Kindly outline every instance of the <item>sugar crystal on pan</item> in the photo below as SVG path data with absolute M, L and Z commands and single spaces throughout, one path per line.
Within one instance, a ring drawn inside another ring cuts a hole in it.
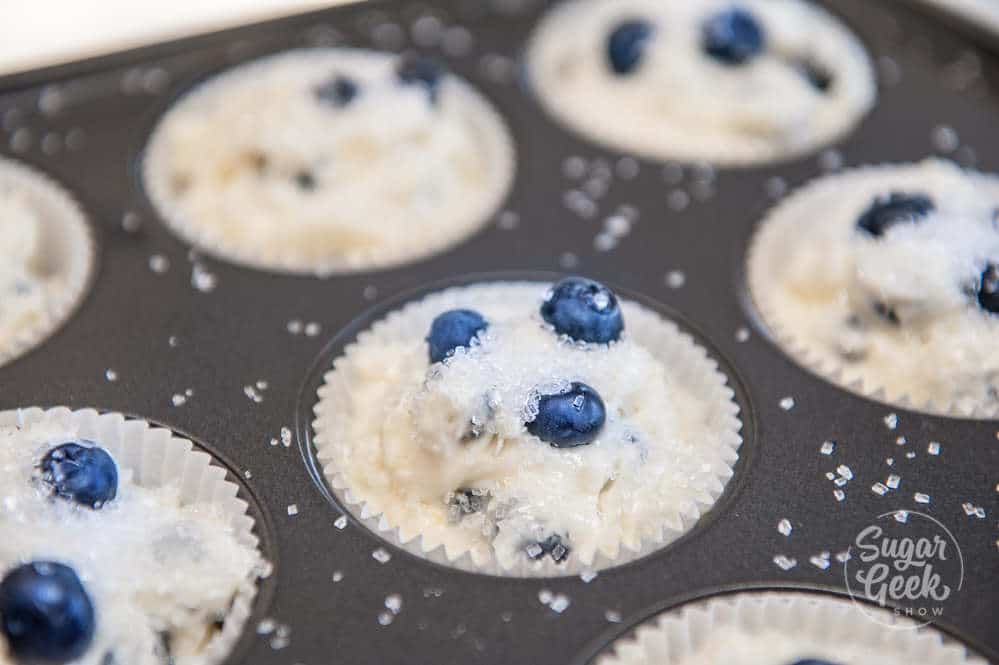
M 835 442 L 827 440 L 823 442 L 820 448 L 820 453 L 827 456 L 832 455 L 835 449 Z
M 777 529 L 779 533 L 786 537 L 791 535 L 793 527 L 791 523 L 788 519 L 784 518 L 778 522 Z
M 931 441 L 928 445 L 927 450 L 927 454 L 936 456 L 940 454 L 941 450 L 941 444 L 935 441 Z
M 386 563 L 391 559 L 391 555 L 383 548 L 378 548 L 372 552 L 372 557 L 377 561 L 382 564 Z
M 896 489 L 899 487 L 901 479 L 897 474 L 892 474 L 888 476 L 885 482 L 886 486 L 891 489 Z
M 931 499 L 930 496 L 924 493 L 918 492 L 914 494 L 914 502 L 922 504 L 929 504 Z
M 783 555 L 777 555 L 773 558 L 773 562 L 780 568 L 785 571 L 788 571 L 797 566 L 797 560 Z
M 781 399 L 779 403 L 780 408 L 786 411 L 792 410 L 795 406 L 795 401 L 793 397 L 788 396 Z

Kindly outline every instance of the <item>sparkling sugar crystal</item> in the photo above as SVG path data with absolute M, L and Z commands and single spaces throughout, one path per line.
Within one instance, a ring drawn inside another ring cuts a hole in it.
M 783 518 L 778 522 L 777 529 L 779 533 L 786 537 L 792 533 L 793 528 L 791 522 L 787 518 Z
M 287 514 L 290 516 L 296 516 L 299 511 L 297 504 L 290 504 L 287 508 Z
M 377 561 L 382 564 L 386 563 L 391 559 L 391 555 L 384 548 L 378 548 L 372 552 L 372 557 Z
M 918 492 L 914 494 L 914 502 L 921 504 L 926 504 L 930 503 L 931 497 L 924 493 Z
M 895 520 L 900 523 L 907 523 L 909 516 L 909 512 L 904 510 L 900 510 L 895 512 L 894 517 Z
M 847 465 L 841 465 L 837 467 L 836 471 L 838 475 L 848 480 L 852 480 L 854 476 L 852 471 Z
M 385 607 L 394 614 L 398 614 L 401 610 L 402 606 L 402 597 L 398 594 L 392 594 L 387 596 L 384 603 Z
M 607 622 L 612 623 L 619 623 L 622 621 L 622 617 L 621 613 L 613 610 L 606 610 L 604 615 Z
M 927 447 L 927 453 L 930 455 L 936 456 L 940 454 L 941 450 L 941 444 L 935 441 L 931 441 Z
M 797 560 L 793 558 L 790 558 L 784 555 L 777 555 L 773 558 L 773 562 L 781 569 L 785 571 L 789 571 L 797 566 Z
M 781 399 L 779 403 L 780 408 L 786 411 L 792 410 L 795 406 L 795 401 L 793 397 L 788 396 Z
M 342 530 L 348 525 L 348 520 L 346 515 L 342 515 L 334 521 L 334 525 L 337 529 Z
M 892 474 L 887 477 L 885 483 L 887 487 L 893 490 L 898 488 L 900 484 L 901 477 L 895 474 Z
M 564 594 L 556 594 L 549 604 L 551 610 L 557 613 L 561 613 L 569 607 L 570 603 L 570 599 Z
M 751 333 L 749 329 L 745 327 L 741 327 L 736 330 L 735 338 L 738 343 L 743 343 L 747 342 L 750 338 Z
M 891 430 L 895 430 L 897 428 L 899 419 L 896 413 L 892 413 L 884 417 L 883 421 L 886 426 Z
M 820 554 L 812 556 L 809 560 L 812 565 L 822 570 L 827 570 L 830 566 L 830 562 L 828 553 L 824 553 L 825 555 Z
M 841 502 L 845 500 L 846 496 L 844 491 L 840 489 L 833 490 L 833 494 L 837 501 Z
M 820 448 L 820 453 L 827 456 L 832 455 L 835 449 L 835 442 L 827 440 L 823 442 Z
M 880 496 L 884 496 L 890 489 L 882 483 L 877 481 L 872 487 L 872 491 Z

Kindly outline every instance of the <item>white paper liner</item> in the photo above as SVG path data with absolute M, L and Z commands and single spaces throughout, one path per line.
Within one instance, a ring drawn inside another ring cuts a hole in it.
M 11 339 L 0 340 L 0 367 L 41 344 L 61 327 L 75 311 L 88 291 L 92 278 L 96 261 L 96 248 L 90 227 L 80 206 L 66 190 L 46 175 L 21 163 L 0 157 L 0 197 L 8 190 L 25 197 L 33 211 L 38 215 L 41 227 L 40 258 L 50 281 L 56 280 L 61 283 L 57 289 L 46 289 L 46 306 L 41 316 Z
M 838 80 L 849 79 L 856 108 L 829 118 L 829 125 L 796 144 L 782 144 L 776 140 L 744 138 L 741 142 L 732 141 L 732 136 L 711 136 L 706 134 L 667 146 L 656 140 L 652 126 L 648 136 L 635 136 L 617 125 L 628 120 L 617 113 L 609 118 L 582 110 L 585 105 L 549 89 L 538 72 L 541 68 L 537 63 L 542 54 L 552 50 L 556 41 L 579 39 L 568 20 L 600 3 L 619 4 L 625 8 L 617 12 L 622 19 L 642 14 L 641 0 L 625 3 L 615 0 L 568 0 L 556 5 L 541 21 L 530 38 L 527 57 L 537 98 L 550 115 L 571 130 L 610 149 L 621 150 L 652 160 L 670 160 L 694 163 L 706 162 L 720 166 L 738 168 L 790 160 L 816 151 L 850 134 L 876 103 L 877 85 L 873 64 L 863 44 L 838 17 L 814 3 L 805 4 L 811 13 L 825 22 L 826 38 L 817 40 L 811 45 L 820 51 L 822 65 L 830 68 Z M 687 0 L 693 2 L 705 4 L 705 0 Z
M 897 655 L 898 661 L 926 665 L 986 665 L 986 661 L 970 653 L 959 643 L 944 640 L 941 633 L 929 627 L 918 627 L 911 621 L 881 609 L 877 622 L 868 613 L 873 609 L 862 610 L 850 600 L 812 593 L 744 592 L 690 603 L 647 620 L 634 631 L 619 639 L 593 661 L 594 665 L 673 665 L 684 664 L 713 665 L 715 660 L 698 659 L 699 650 L 711 645 L 721 629 L 733 629 L 746 632 L 748 641 L 761 630 L 776 631 L 793 639 L 801 639 L 803 647 L 826 648 L 829 654 L 808 654 L 812 657 L 828 657 L 834 662 L 859 662 L 838 660 L 834 656 L 843 645 Z M 770 665 L 792 665 L 773 658 Z M 867 662 L 881 662 L 872 654 Z
M 988 419 L 999 417 L 999 404 L 979 404 L 970 408 L 950 402 L 917 401 L 905 392 L 888 385 L 860 379 L 849 381 L 843 377 L 844 366 L 811 349 L 808 343 L 795 335 L 793 322 L 784 318 L 775 298 L 775 278 L 770 271 L 773 266 L 782 265 L 784 258 L 778 258 L 792 250 L 802 230 L 801 219 L 809 212 L 814 212 L 813 197 L 819 196 L 831 188 L 849 188 L 852 183 L 862 184 L 885 174 L 896 174 L 899 169 L 916 166 L 912 164 L 882 164 L 858 167 L 810 181 L 789 195 L 768 212 L 759 224 L 747 252 L 747 279 L 750 296 L 767 330 L 783 350 L 804 368 L 852 392 L 885 404 L 932 414 L 959 418 Z M 973 172 L 964 172 L 967 178 L 979 181 L 982 188 L 994 190 L 999 201 L 999 177 Z
M 412 242 L 410 251 L 366 257 L 365 262 L 351 263 L 338 255 L 322 259 L 306 257 L 290 252 L 279 252 L 268 246 L 250 248 L 239 246 L 216 231 L 191 219 L 171 193 L 169 173 L 169 152 L 164 127 L 173 109 L 205 92 L 227 85 L 239 85 L 240 77 L 271 62 L 289 58 L 319 58 L 342 53 L 375 55 L 382 57 L 390 54 L 359 48 L 312 48 L 291 50 L 257 59 L 230 69 L 197 86 L 176 101 L 160 120 L 148 140 L 142 162 L 143 183 L 152 202 L 169 228 L 187 242 L 210 255 L 245 267 L 280 273 L 326 276 L 391 268 L 431 257 L 454 247 L 483 229 L 506 197 L 513 183 L 516 158 L 514 146 L 506 123 L 487 98 L 456 74 L 450 73 L 451 94 L 460 95 L 469 113 L 477 116 L 483 139 L 479 152 L 491 154 L 494 164 L 492 182 L 483 186 L 484 193 L 459 230 L 429 229 Z
M 170 430 L 116 413 L 101 413 L 92 409 L 74 410 L 64 407 L 46 409 L 32 407 L 0 412 L 0 428 L 47 422 L 76 430 L 80 438 L 96 441 L 112 455 L 120 469 L 133 472 L 133 482 L 142 487 L 179 486 L 181 503 L 211 503 L 229 515 L 236 539 L 242 545 L 260 551 L 259 539 L 253 532 L 255 521 L 248 513 L 249 503 L 237 497 L 239 485 L 226 479 L 226 470 L 212 462 L 212 455 L 195 449 L 193 442 L 176 435 Z M 197 657 L 187 658 L 183 661 L 186 665 L 218 665 L 229 655 L 241 635 L 252 612 L 253 602 L 258 590 L 256 580 L 247 578 L 235 594 L 220 631 L 216 632 Z M 261 555 L 261 571 L 269 568 Z M 124 662 L 140 662 L 135 658 Z
M 372 507 L 366 499 L 352 492 L 347 479 L 338 467 L 335 452 L 338 422 L 350 415 L 342 416 L 338 409 L 351 389 L 344 377 L 352 361 L 352 350 L 376 340 L 410 339 L 415 335 L 422 337 L 435 316 L 444 310 L 492 301 L 509 302 L 510 294 L 523 301 L 525 293 L 536 294 L 539 305 L 548 282 L 492 282 L 477 285 L 450 288 L 409 303 L 373 324 L 346 347 L 325 375 L 314 410 L 314 441 L 320 466 L 337 499 L 363 524 L 392 544 L 418 556 L 439 564 L 468 571 L 515 577 L 557 577 L 604 569 L 643 557 L 667 545 L 692 529 L 696 523 L 716 502 L 732 475 L 742 441 L 738 404 L 717 362 L 689 335 L 653 311 L 633 302 L 619 299 L 626 324 L 626 334 L 636 340 L 668 367 L 671 375 L 693 392 L 702 394 L 705 403 L 714 407 L 713 416 L 704 420 L 716 429 L 710 434 L 717 443 L 717 456 L 711 463 L 712 482 L 704 488 L 697 500 L 677 507 L 674 513 L 664 518 L 658 537 L 645 537 L 634 550 L 622 542 L 617 553 L 598 552 L 593 562 L 582 562 L 573 557 L 558 565 L 547 557 L 537 561 L 518 556 L 519 562 L 506 569 L 493 555 L 486 561 L 475 561 L 468 550 L 456 544 L 445 524 L 440 529 L 417 531 L 408 525 L 390 524 L 384 513 Z

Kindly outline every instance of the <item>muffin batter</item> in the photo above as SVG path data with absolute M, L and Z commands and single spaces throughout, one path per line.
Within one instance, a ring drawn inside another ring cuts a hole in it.
M 467 552 L 479 567 L 494 559 L 504 571 L 577 570 L 602 557 L 625 560 L 649 541 L 659 544 L 687 529 L 719 495 L 737 457 L 739 425 L 731 395 L 712 362 L 671 324 L 636 303 L 618 303 L 613 293 L 593 282 L 569 279 L 554 287 L 537 283 L 495 283 L 448 290 L 397 311 L 360 336 L 328 374 L 316 410 L 317 450 L 328 476 L 364 514 L 380 515 L 405 543 L 421 535 L 425 552 L 443 544 L 451 561 Z
M 876 91 L 872 67 L 860 42 L 837 20 L 817 6 L 799 0 L 682 0 L 651 2 L 644 0 L 573 0 L 556 8 L 540 25 L 529 47 L 529 70 L 541 101 L 554 116 L 576 131 L 610 147 L 653 158 L 735 164 L 767 162 L 808 151 L 832 142 L 850 130 L 874 103 Z
M 999 207 L 999 179 L 965 171 L 939 160 L 918 164 L 861 169 L 821 179 L 779 204 L 762 226 L 751 253 L 749 268 L 751 292 L 765 319 L 786 347 L 808 363 L 848 385 L 861 382 L 857 389 L 869 394 L 883 387 L 887 400 L 897 402 L 907 396 L 913 403 L 930 411 L 993 412 L 999 405 L 999 359 L 993 350 L 999 338 L 999 229 L 996 212 Z
M 237 541 L 231 519 L 213 504 L 181 502 L 178 486 L 151 488 L 138 486 L 128 472 L 104 458 L 106 475 L 91 475 L 86 491 L 62 475 L 72 464 L 54 472 L 44 461 L 54 448 L 77 439 L 76 432 L 54 423 L 40 422 L 20 428 L 0 426 L 0 579 L 22 563 L 39 560 L 54 561 L 72 568 L 79 576 L 93 605 L 96 625 L 91 642 L 75 664 L 192 665 L 204 663 L 204 651 L 237 594 L 246 589 L 260 573 L 262 561 L 256 549 Z M 0 634 L 0 664 L 21 664 Z M 96 444 L 83 442 L 88 451 Z
M 145 179 L 153 199 L 170 226 L 203 249 L 240 262 L 273 270 L 325 273 L 379 268 L 427 256 L 458 243 L 488 221 L 511 185 L 514 158 L 506 127 L 488 102 L 465 82 L 430 61 L 403 59 L 389 54 L 353 49 L 315 49 L 289 52 L 238 67 L 195 89 L 166 114 L 150 143 L 145 163 Z

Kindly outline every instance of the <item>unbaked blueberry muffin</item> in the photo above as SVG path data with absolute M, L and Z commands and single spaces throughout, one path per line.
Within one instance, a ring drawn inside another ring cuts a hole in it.
M 832 142 L 852 129 L 873 104 L 877 93 L 873 70 L 862 45 L 836 18 L 805 0 L 681 0 L 653 2 L 645 0 L 570 0 L 555 8 L 542 22 L 531 41 L 528 54 L 531 79 L 542 103 L 556 118 L 584 136 L 611 147 L 656 159 L 703 162 L 730 165 L 767 162 L 799 154 Z
M 851 388 L 898 404 L 909 404 L 928 411 L 969 415 L 995 414 L 999 406 L 999 357 L 992 351 L 999 338 L 999 178 L 962 170 L 947 162 L 932 160 L 916 164 L 861 168 L 818 179 L 779 204 L 762 223 L 749 257 L 749 287 L 765 321 L 782 345 L 805 364 Z
M 434 61 L 357 49 L 338 48 L 293 51 L 269 57 L 227 71 L 188 93 L 166 113 L 151 139 L 144 162 L 145 182 L 154 203 L 172 228 L 200 248 L 241 263 L 272 270 L 319 274 L 383 268 L 434 254 L 462 241 L 487 222 L 510 188 L 514 166 L 513 148 L 504 124 L 489 102 L 467 83 Z
M 703 349 L 658 314 L 634 302 L 621 301 L 604 286 L 584 278 L 568 278 L 558 283 L 499 282 L 449 289 L 404 306 L 359 335 L 326 376 L 316 408 L 315 441 L 320 463 L 341 498 L 391 541 L 434 560 L 464 568 L 511 575 L 567 574 L 607 566 L 646 554 L 685 533 L 716 500 L 732 473 L 740 441 L 737 409 L 725 379 Z
M 226 655 L 245 620 L 256 579 L 267 570 L 249 529 L 253 522 L 242 513 L 246 506 L 234 498 L 236 487 L 188 443 L 119 416 L 60 410 L 45 412 L 35 409 L 24 415 L 5 411 L 0 419 L 0 664 L 75 663 L 82 665 L 214 665 Z M 140 460 L 138 467 L 126 466 L 122 459 Z M 99 432 L 103 438 L 86 438 Z

